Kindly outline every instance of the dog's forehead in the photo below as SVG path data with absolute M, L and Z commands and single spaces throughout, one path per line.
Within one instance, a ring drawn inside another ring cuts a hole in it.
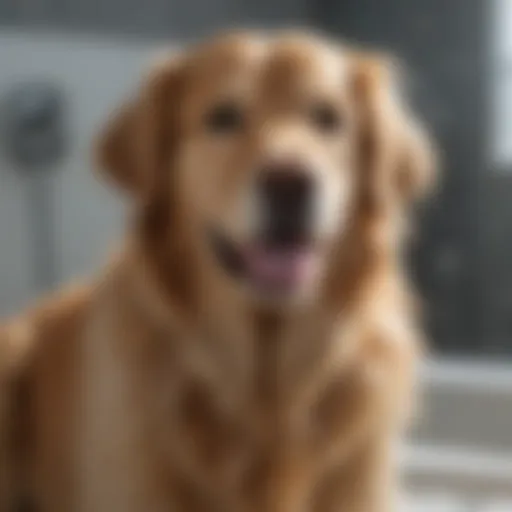
M 189 61 L 191 72 L 198 83 L 208 82 L 211 87 L 217 82 L 222 82 L 230 79 L 247 77 L 255 86 L 258 81 L 284 84 L 294 82 L 316 81 L 326 84 L 332 83 L 340 85 L 348 74 L 349 62 L 348 53 L 343 48 L 316 37 L 299 34 L 287 34 L 279 36 L 267 37 L 260 35 L 242 35 L 226 36 L 203 45 L 192 54 Z
M 291 35 L 274 40 L 269 46 L 265 62 L 265 67 L 268 73 L 278 75 L 284 79 L 297 75 L 301 76 L 315 74 L 321 75 L 323 79 L 338 78 L 346 71 L 347 63 L 342 48 L 335 46 L 317 38 Z

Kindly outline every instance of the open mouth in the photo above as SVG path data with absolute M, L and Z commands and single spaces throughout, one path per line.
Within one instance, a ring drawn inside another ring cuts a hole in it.
M 317 266 L 318 256 L 314 244 L 305 242 L 298 244 L 270 244 L 257 241 L 243 246 L 239 246 L 232 242 L 218 230 L 210 230 L 210 237 L 211 243 L 215 256 L 220 264 L 231 276 L 244 281 L 263 292 L 280 294 L 293 292 L 303 283 L 309 279 Z

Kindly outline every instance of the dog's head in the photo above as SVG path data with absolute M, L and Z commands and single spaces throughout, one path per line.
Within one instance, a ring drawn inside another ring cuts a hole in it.
M 394 67 L 387 59 L 302 35 L 282 34 L 277 36 L 235 35 L 226 36 L 176 56 L 165 58 L 151 71 L 138 96 L 114 117 L 100 140 L 101 167 L 131 194 L 138 210 L 162 242 L 182 235 L 201 262 L 252 297 L 281 301 L 314 295 L 320 283 L 327 278 L 344 243 L 354 243 L 354 236 L 367 236 L 370 223 L 373 229 L 393 231 L 411 201 L 426 189 L 431 179 L 432 161 L 428 140 L 400 98 Z

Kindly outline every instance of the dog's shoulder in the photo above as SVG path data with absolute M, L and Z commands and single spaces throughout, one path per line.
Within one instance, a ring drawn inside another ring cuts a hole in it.
M 54 350 L 60 345 L 71 342 L 74 333 L 82 324 L 92 297 L 92 286 L 80 283 L 65 288 L 39 301 L 25 312 L 4 322 L 0 327 L 0 367 L 3 375 L 14 375 L 29 365 L 37 357 L 44 356 L 45 352 Z
M 38 464 L 42 464 L 47 474 L 46 479 L 58 478 L 66 473 L 61 468 L 70 469 L 63 461 L 68 458 L 70 429 L 67 422 L 72 420 L 73 387 L 76 370 L 76 350 L 92 296 L 92 287 L 82 284 L 69 287 L 39 301 L 23 313 L 3 323 L 0 327 L 0 471 L 0 503 L 13 503 L 22 496 L 36 499 L 30 482 L 40 479 L 33 456 L 34 450 L 44 451 L 52 447 L 55 457 L 42 457 Z M 60 481 L 60 485 L 69 486 L 69 482 Z

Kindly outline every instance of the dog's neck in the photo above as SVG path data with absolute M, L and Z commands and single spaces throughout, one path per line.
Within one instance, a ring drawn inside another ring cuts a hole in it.
M 195 274 L 180 275 L 184 267 L 171 269 L 178 274 L 168 273 L 170 269 L 160 267 L 162 261 L 152 259 L 140 246 L 133 246 L 125 253 L 125 266 L 130 270 L 126 273 L 132 276 L 132 288 L 128 292 L 137 302 L 153 332 L 170 339 L 179 339 L 185 357 L 194 365 L 198 365 L 194 371 L 203 376 L 209 372 L 208 381 L 222 390 L 221 396 L 232 397 L 228 402 L 237 403 L 258 400 L 263 410 L 276 410 L 297 403 L 303 403 L 314 396 L 315 388 L 332 377 L 332 372 L 339 369 L 350 360 L 357 337 L 351 330 L 351 325 L 356 323 L 356 292 L 362 293 L 366 281 L 375 279 L 370 275 L 357 275 L 358 289 L 349 290 L 354 270 L 347 267 L 347 272 L 338 276 L 338 282 L 344 282 L 347 288 L 342 301 L 333 295 L 340 290 L 327 290 L 325 300 L 314 302 L 302 307 L 277 309 L 268 308 L 241 300 L 234 288 L 227 286 L 220 276 L 209 272 L 202 273 L 196 266 Z M 208 368 L 200 367 L 202 361 L 208 361 Z M 182 287 L 171 288 L 172 283 L 181 283 Z M 194 263 L 188 259 L 189 271 Z

